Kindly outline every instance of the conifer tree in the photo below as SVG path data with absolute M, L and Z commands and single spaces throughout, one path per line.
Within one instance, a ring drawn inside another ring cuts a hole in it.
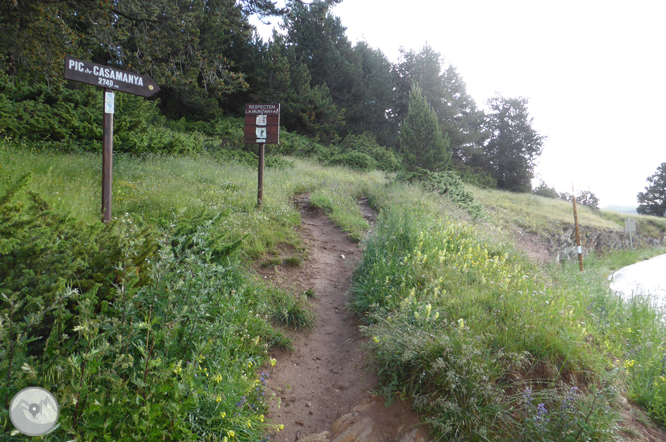
M 408 171 L 418 170 L 419 168 L 434 171 L 446 170 L 450 166 L 451 158 L 448 138 L 443 136 L 439 126 L 436 114 L 425 98 L 422 90 L 418 85 L 414 84 L 410 93 L 408 111 L 400 132 L 400 145 L 404 163 Z

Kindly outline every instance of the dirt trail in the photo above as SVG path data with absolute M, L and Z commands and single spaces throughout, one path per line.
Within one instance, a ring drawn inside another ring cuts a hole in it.
M 376 369 L 369 365 L 362 347 L 364 340 L 360 334 L 357 319 L 346 309 L 347 295 L 351 285 L 351 277 L 362 256 L 359 246 L 342 233 L 321 210 L 309 206 L 306 196 L 295 201 L 301 206 L 302 220 L 299 233 L 307 246 L 309 259 L 299 267 L 275 267 L 258 271 L 276 285 L 300 291 L 313 289 L 316 295 L 313 307 L 317 315 L 317 327 L 308 333 L 293 333 L 294 351 L 290 353 L 279 351 L 272 355 L 278 360 L 267 383 L 267 398 L 273 393 L 281 400 L 270 400 L 270 410 L 267 417 L 273 422 L 284 425 L 284 430 L 271 436 L 271 440 L 293 442 L 313 434 L 328 431 L 336 420 L 362 404 L 360 417 L 370 417 L 375 426 L 370 440 L 401 440 L 405 433 L 421 427 L 416 416 L 406 402 L 396 403 L 388 408 L 384 406 L 384 400 L 371 394 L 377 387 Z M 371 209 L 363 207 L 364 214 L 370 218 L 375 217 Z M 423 429 L 417 432 L 427 434 L 427 430 Z

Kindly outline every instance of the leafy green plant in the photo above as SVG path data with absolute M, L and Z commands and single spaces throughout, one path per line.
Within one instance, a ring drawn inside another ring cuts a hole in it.
M 271 346 L 290 347 L 290 340 L 267 321 L 287 309 L 290 326 L 305 326 L 313 316 L 287 293 L 258 286 L 242 271 L 242 263 L 235 252 L 243 238 L 233 241 L 215 235 L 212 219 L 180 219 L 163 232 L 142 228 L 138 219 L 125 216 L 105 226 L 100 223 L 89 225 L 53 211 L 36 193 L 26 202 L 19 198 L 30 177 L 25 175 L 0 198 L 0 257 L 3 276 L 0 286 L 0 368 L 0 421 L 8 440 L 22 440 L 17 432 L 12 433 L 8 417 L 8 400 L 23 387 L 37 384 L 56 394 L 61 406 L 59 427 L 50 437 L 54 440 L 133 440 L 237 440 L 258 439 L 268 427 L 263 415 L 267 409 L 261 393 L 265 376 L 254 373 L 267 359 L 267 351 Z
M 418 184 L 428 191 L 435 192 L 448 197 L 458 205 L 468 211 L 472 217 L 478 218 L 483 215 L 483 210 L 481 205 L 475 202 L 474 195 L 466 189 L 462 181 L 455 172 L 450 171 L 436 172 L 416 167 L 413 171 L 403 172 L 397 176 L 397 180 Z

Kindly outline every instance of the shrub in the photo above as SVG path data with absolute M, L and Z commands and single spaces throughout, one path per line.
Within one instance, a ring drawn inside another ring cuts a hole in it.
M 11 430 L 7 408 L 10 397 L 29 385 L 40 385 L 55 394 L 61 404 L 58 428 L 50 437 L 60 440 L 113 440 L 180 441 L 236 439 L 258 441 L 269 426 L 262 415 L 267 409 L 262 393 L 267 374 L 254 374 L 266 359 L 270 346 L 290 347 L 289 338 L 269 324 L 268 317 L 278 318 L 294 326 L 308 326 L 313 318 L 300 301 L 295 301 L 287 293 L 257 285 L 242 270 L 240 259 L 233 253 L 244 238 L 222 242 L 211 234 L 215 220 L 202 218 L 173 219 L 165 233 L 140 227 L 139 222 L 126 216 L 109 224 L 88 225 L 68 216 L 55 213 L 38 195 L 32 193 L 27 203 L 18 197 L 30 178 L 26 174 L 0 198 L 0 373 L 0 430 L 7 440 L 24 440 Z
M 326 162 L 330 165 L 343 165 L 353 169 L 366 170 L 378 169 L 378 163 L 370 156 L 364 153 L 356 151 L 347 151 L 347 152 L 335 154 Z
M 28 85 L 13 81 L 6 75 L 0 73 L 0 127 L 4 127 L 4 135 L 12 139 L 29 141 L 33 148 L 57 149 L 63 151 L 102 151 L 102 92 L 91 86 L 83 86 L 72 89 L 57 87 L 50 89 L 44 84 Z M 194 153 L 203 149 L 204 139 L 201 133 L 182 134 L 165 127 L 157 109 L 157 102 L 124 93 L 117 93 L 114 120 L 114 151 L 137 154 L 152 153 L 173 153 L 177 154 Z
M 545 197 L 550 198 L 558 198 L 559 195 L 555 188 L 549 186 L 541 179 L 539 185 L 534 188 L 533 193 L 536 195 Z
M 497 181 L 486 171 L 482 168 L 458 163 L 455 167 L 456 171 L 463 182 L 482 188 L 497 188 Z
M 339 148 L 344 152 L 356 151 L 365 154 L 373 159 L 376 164 L 375 168 L 386 171 L 396 171 L 400 169 L 400 161 L 392 149 L 379 145 L 374 135 L 367 133 L 359 135 L 350 134 L 345 137 Z
M 404 172 L 398 175 L 397 180 L 418 184 L 426 190 L 444 195 L 448 197 L 458 205 L 467 210 L 475 218 L 481 217 L 483 213 L 482 206 L 475 202 L 473 194 L 466 190 L 462 181 L 455 172 L 450 171 L 438 172 L 434 172 L 424 169 L 417 168 L 411 172 Z

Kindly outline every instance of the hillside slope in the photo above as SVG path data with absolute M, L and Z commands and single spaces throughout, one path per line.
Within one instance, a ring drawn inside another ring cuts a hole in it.
M 486 207 L 488 218 L 491 223 L 508 231 L 515 240 L 526 242 L 537 240 L 550 254 L 550 259 L 557 260 L 576 258 L 576 250 L 573 211 L 571 203 L 558 199 L 552 199 L 530 194 L 512 193 L 494 189 L 482 189 L 471 187 L 473 194 Z M 630 236 L 624 233 L 624 219 L 631 218 L 636 221 L 637 231 L 632 237 L 634 248 L 653 247 L 666 244 L 666 218 L 662 218 L 595 209 L 578 204 L 578 217 L 581 233 L 581 241 L 585 255 L 591 252 L 600 253 L 630 249 Z

